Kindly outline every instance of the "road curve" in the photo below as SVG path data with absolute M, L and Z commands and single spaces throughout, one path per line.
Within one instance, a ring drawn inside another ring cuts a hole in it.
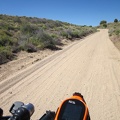
M 120 53 L 115 47 L 108 37 L 108 30 L 101 30 L 98 32 L 85 38 L 81 41 L 74 42 L 74 43 L 62 50 L 52 55 L 22 71 L 10 77 L 10 78 L 0 82 L 0 105 L 4 110 L 5 115 L 8 115 L 10 113 L 8 111 L 12 103 L 16 101 L 22 101 L 26 103 L 30 102 L 35 105 L 35 112 L 31 119 L 35 120 L 40 118 L 46 110 L 56 110 L 59 105 L 61 101 L 70 96 L 76 91 L 82 93 L 87 103 L 89 108 L 90 114 L 92 120 L 120 120 Z

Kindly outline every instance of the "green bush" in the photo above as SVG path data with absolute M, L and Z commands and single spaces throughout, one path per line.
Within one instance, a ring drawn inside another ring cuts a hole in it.
M 35 36 L 30 38 L 29 40 L 29 44 L 30 43 L 36 46 L 40 46 L 38 47 L 39 49 L 41 45 L 41 49 L 44 48 L 42 49 L 46 48 L 51 48 L 52 45 L 54 48 L 56 44 L 55 45 L 55 41 L 53 37 L 52 37 L 48 34 L 41 30 L 35 35 Z M 49 46 L 50 46 L 50 47 L 49 47 Z
M 62 31 L 61 34 L 62 36 L 68 39 L 80 38 L 85 37 L 85 36 L 94 32 L 96 31 L 89 29 L 91 30 L 85 29 L 87 30 L 72 30 L 68 29 L 70 30 Z
M 55 46 L 55 42 L 53 38 L 49 35 L 43 32 L 41 36 L 39 36 L 39 39 L 41 43 L 43 43 L 45 48 L 50 48 Z
M 66 31 L 61 31 L 60 35 L 66 38 L 68 37 L 68 35 Z
M 85 32 L 84 31 L 80 31 L 79 34 L 80 39 L 81 38 L 85 36 Z
M 115 33 L 116 35 L 120 35 L 120 30 L 116 30 Z
M 42 24 L 42 29 L 44 30 L 48 29 L 47 28 L 45 24 Z
M 21 26 L 21 30 L 22 34 L 31 34 L 31 35 L 35 33 L 38 29 L 36 26 L 28 24 L 24 24 Z
M 2 35 L 4 36 L 0 36 L 0 46 L 4 46 L 13 45 L 13 43 L 11 39 L 11 38 L 6 35 Z
M 71 35 L 73 39 L 74 38 L 79 38 L 80 36 L 79 35 L 79 31 L 73 31 Z
M 58 35 L 54 34 L 49 35 L 53 38 L 58 38 Z
M 71 39 L 72 39 L 72 30 L 70 29 L 69 29 L 62 31 L 61 34 L 64 38 Z
M 107 28 L 107 24 L 105 22 L 103 25 L 104 28 Z
M 8 61 L 13 59 L 13 55 L 11 49 L 11 47 L 10 46 L 4 47 L 1 46 L 0 49 L 0 64 L 2 64 L 8 62 Z

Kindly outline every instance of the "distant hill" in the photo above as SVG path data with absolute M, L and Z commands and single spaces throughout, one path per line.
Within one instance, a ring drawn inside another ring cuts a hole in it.
M 76 38 L 81 38 L 86 36 L 96 31 L 96 29 L 90 26 L 79 26 L 64 22 L 58 21 L 49 20 L 44 18 L 44 19 L 28 17 L 23 16 L 23 17 L 14 16 L 2 15 L 1 13 L 0 18 L 0 64 L 1 64 L 8 61 L 13 59 L 15 54 L 22 50 L 24 50 L 30 52 L 35 52 L 39 50 L 49 48 L 47 49 L 57 50 L 58 48 L 58 46 L 62 45 L 62 40 L 65 39 L 69 40 L 73 40 Z

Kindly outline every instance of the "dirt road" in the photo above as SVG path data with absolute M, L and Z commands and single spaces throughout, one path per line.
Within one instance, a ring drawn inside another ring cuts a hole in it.
M 0 83 L 0 105 L 4 110 L 6 115 L 8 115 L 8 110 L 11 105 L 14 101 L 22 101 L 26 103 L 30 102 L 35 105 L 35 112 L 31 119 L 35 119 L 33 120 L 40 118 L 45 111 L 50 109 L 51 110 L 56 110 L 62 100 L 66 98 L 71 96 L 75 91 L 80 92 L 83 94 L 86 101 L 88 105 L 91 117 L 92 120 L 120 120 L 120 52 L 117 50 L 109 39 L 107 30 L 101 30 L 101 31 L 89 36 L 81 41 L 76 42 L 65 48 L 65 49 L 55 53 L 56 54 L 52 55 L 22 71 L 1 82 Z

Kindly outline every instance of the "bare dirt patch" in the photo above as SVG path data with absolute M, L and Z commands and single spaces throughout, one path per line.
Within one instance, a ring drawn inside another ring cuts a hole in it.
M 33 64 L 38 61 L 41 60 L 51 54 L 55 52 L 47 49 L 45 50 L 34 53 L 28 53 L 24 51 L 21 51 L 17 56 L 16 60 L 14 60 L 0 66 L 0 80 L 1 82 L 4 78 L 5 79 L 16 72 L 21 70 L 24 69 L 32 64 Z

